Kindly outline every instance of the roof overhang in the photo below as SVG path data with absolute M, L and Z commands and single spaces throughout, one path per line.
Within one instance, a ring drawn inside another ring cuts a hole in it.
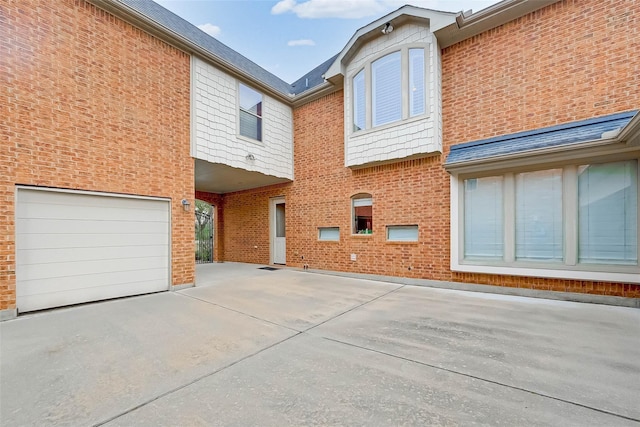
M 257 86 L 266 93 L 271 96 L 290 105 L 293 97 L 291 94 L 285 94 L 257 79 L 242 69 L 217 56 L 190 40 L 146 15 L 123 3 L 116 0 L 88 0 L 90 3 L 139 28 L 177 48 L 191 55 L 194 55 L 206 60 L 237 78 L 254 86 Z
M 335 84 L 341 84 L 343 79 L 345 66 L 358 51 L 362 45 L 374 39 L 381 37 L 385 37 L 381 30 L 387 22 L 392 23 L 394 27 L 398 27 L 408 22 L 417 22 L 428 26 L 432 32 L 438 30 L 455 22 L 456 17 L 456 13 L 436 11 L 412 6 L 404 6 L 399 9 L 374 21 L 356 31 L 356 32 L 338 55 L 336 59 L 325 74 L 325 79 Z
M 561 0 L 504 0 L 474 14 L 460 13 L 456 16 L 455 22 L 433 31 L 435 34 L 441 48 L 445 48 L 464 40 L 533 12 Z
M 575 123 L 571 123 L 533 131 L 520 132 L 515 134 L 453 146 L 444 165 L 445 170 L 453 174 L 472 173 L 497 169 L 507 169 L 540 164 L 560 164 L 581 159 L 597 157 L 602 159 L 623 156 L 640 150 L 640 112 L 631 111 Z M 525 138 L 531 141 L 534 148 L 530 149 L 524 148 L 509 152 L 492 155 L 482 155 L 477 158 L 466 158 L 457 154 L 461 151 L 486 150 L 493 144 L 512 147 Z M 559 141 L 542 147 L 536 143 L 536 138 L 547 138 L 554 133 L 560 132 L 566 134 L 565 142 Z M 572 138 L 571 133 L 590 125 L 599 135 L 578 139 Z M 456 161 L 456 157 L 463 159 Z

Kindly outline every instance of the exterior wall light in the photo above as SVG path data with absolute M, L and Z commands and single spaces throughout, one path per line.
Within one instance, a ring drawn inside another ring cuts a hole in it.
M 390 22 L 387 22 L 382 29 L 382 33 L 386 35 L 391 33 L 394 29 L 394 28 Z
M 246 160 L 250 161 L 254 161 L 255 160 L 255 156 L 254 155 L 249 153 L 245 156 Z
M 184 211 L 187 212 L 190 210 L 190 202 L 186 199 L 182 199 L 181 204 L 183 208 Z

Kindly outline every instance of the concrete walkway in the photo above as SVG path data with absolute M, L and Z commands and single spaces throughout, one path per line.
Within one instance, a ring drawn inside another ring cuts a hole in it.
M 29 315 L 0 323 L 0 426 L 44 425 L 171 426 L 232 425 L 483 425 L 640 426 L 640 310 L 635 309 L 407 286 L 288 270 L 264 271 L 257 265 L 228 263 L 198 266 L 196 288 L 97 303 Z

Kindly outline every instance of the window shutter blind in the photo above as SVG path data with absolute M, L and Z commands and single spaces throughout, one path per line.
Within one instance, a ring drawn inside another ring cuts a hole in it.
M 579 214 L 579 241 L 578 245 L 579 263 L 637 263 L 637 247 L 638 241 L 637 216 L 638 168 L 636 160 L 604 164 L 581 166 L 579 169 L 578 186 Z
M 554 169 L 527 173 L 516 174 L 516 259 L 563 261 L 563 217 L 562 194 L 562 169 Z
M 410 115 L 411 117 L 425 113 L 425 100 L 426 96 L 425 91 L 425 56 L 424 49 L 409 49 L 409 77 Z
M 464 258 L 502 258 L 504 249 L 503 236 L 504 231 L 503 212 L 503 178 L 499 176 L 464 180 Z
M 401 52 L 394 52 L 372 63 L 372 97 L 373 109 L 372 113 L 373 127 L 400 120 L 402 117 L 402 89 L 401 66 Z

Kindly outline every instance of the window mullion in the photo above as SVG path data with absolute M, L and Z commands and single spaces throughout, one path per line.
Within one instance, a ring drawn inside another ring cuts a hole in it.
M 504 205 L 504 261 L 510 263 L 515 261 L 515 181 L 513 173 L 508 173 L 504 175 L 504 199 L 503 197 Z
M 564 235 L 564 244 L 565 264 L 573 266 L 577 265 L 578 253 L 577 249 L 578 245 L 577 239 L 578 233 L 578 208 L 577 177 L 578 167 L 575 165 L 565 166 L 563 173 L 563 195 L 564 217 L 563 216 L 565 234 Z

